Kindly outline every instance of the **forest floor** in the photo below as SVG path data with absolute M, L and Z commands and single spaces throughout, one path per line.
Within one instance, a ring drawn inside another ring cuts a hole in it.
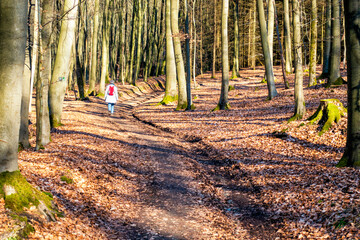
M 193 92 L 195 111 L 174 111 L 176 105 L 161 106 L 157 105 L 163 96 L 162 79 L 153 79 L 148 84 L 153 90 L 118 85 L 123 99 L 116 106 L 115 114 L 110 116 L 102 99 L 92 98 L 88 101 L 74 101 L 74 97 L 66 99 L 63 117 L 63 125 L 52 132 L 52 142 L 39 152 L 29 148 L 19 153 L 20 170 L 32 184 L 54 195 L 55 203 L 65 216 L 56 222 L 47 222 L 41 219 L 30 219 L 36 230 L 28 239 L 360 239 L 360 170 L 334 167 L 343 154 L 346 140 L 346 117 L 321 136 L 317 125 L 308 125 L 305 119 L 314 113 L 321 99 L 338 98 L 346 105 L 346 85 L 326 90 L 322 85 L 304 89 L 307 112 L 304 120 L 288 123 L 294 108 L 293 88 L 285 90 L 281 81 L 280 69 L 276 69 L 278 97 L 268 102 L 266 84 L 260 83 L 265 70 L 258 68 L 254 70 L 241 70 L 241 77 L 229 82 L 235 89 L 229 92 L 231 110 L 210 112 L 216 106 L 220 95 L 221 72 L 213 79 L 207 74 L 197 77 L 198 87 Z M 0 200 L 0 234 L 7 229 L 10 222 Z M 71 178 L 73 183 L 66 183 L 60 179 L 64 176 Z M 31 133 L 36 133 L 32 124 Z M 293 80 L 290 75 L 290 82 L 293 86 Z

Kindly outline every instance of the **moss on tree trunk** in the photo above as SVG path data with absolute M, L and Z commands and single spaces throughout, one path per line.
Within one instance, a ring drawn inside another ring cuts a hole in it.
M 21 228 L 17 229 L 13 229 L 18 237 L 27 237 L 23 234 L 27 235 L 34 230 L 28 222 L 28 217 L 24 217 L 24 215 L 28 216 L 37 215 L 41 215 L 45 216 L 48 221 L 55 221 L 55 215 L 59 216 L 59 212 L 55 208 L 52 203 L 53 198 L 51 194 L 42 192 L 37 189 L 28 183 L 25 178 L 18 170 L 14 172 L 4 172 L 0 174 L 0 196 L 4 198 L 5 202 L 5 208 L 9 209 L 11 214 L 12 218 L 19 222 L 18 226 Z M 36 212 L 32 211 L 36 208 Z
M 336 123 L 344 116 L 347 111 L 346 109 L 341 102 L 337 99 L 325 99 L 320 101 L 320 104 L 316 112 L 309 118 L 310 124 L 314 124 L 317 123 L 321 126 L 321 130 L 319 133 L 320 136 L 325 132 L 329 130 L 334 122 Z

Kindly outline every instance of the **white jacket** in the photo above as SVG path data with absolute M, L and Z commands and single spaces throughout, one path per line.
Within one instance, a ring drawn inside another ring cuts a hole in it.
M 113 84 L 109 84 L 106 88 L 105 93 L 105 102 L 108 103 L 116 103 L 116 102 L 118 99 L 118 91 L 117 87 Z M 110 86 L 114 86 L 114 93 L 113 95 L 109 95 L 109 88 Z

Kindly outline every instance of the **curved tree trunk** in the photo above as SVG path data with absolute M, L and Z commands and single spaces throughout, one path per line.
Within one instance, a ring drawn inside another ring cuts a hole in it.
M 90 74 L 89 85 L 88 94 L 91 95 L 95 95 L 95 89 L 97 74 L 97 57 L 98 39 L 99 19 L 99 0 L 95 0 L 94 18 L 93 33 L 92 37 L 91 54 L 91 65 Z
M 177 85 L 175 57 L 174 52 L 174 47 L 171 28 L 171 0 L 166 0 L 166 81 L 165 94 L 163 99 L 160 104 L 167 104 L 176 100 L 177 96 L 177 88 L 176 83 Z
M 349 0 L 345 2 L 345 12 L 346 38 L 348 62 L 347 75 L 348 73 L 348 117 L 347 136 L 346 149 L 344 154 L 337 166 L 346 166 L 360 168 L 360 108 L 359 101 L 360 91 L 359 87 L 360 83 L 360 37 L 359 33 L 360 27 L 360 17 L 359 13 L 360 5 L 360 0 Z
M 305 108 L 305 104 L 303 90 L 303 77 L 302 54 L 302 43 L 301 39 L 300 10 L 300 5 L 299 0 L 293 0 L 293 7 L 294 13 L 293 17 L 294 31 L 294 43 L 295 53 L 294 57 L 295 63 L 294 61 L 295 67 L 295 87 L 294 91 L 295 103 L 295 107 L 294 116 L 289 121 L 301 119 L 305 113 L 306 109 Z
M 54 64 L 49 92 L 50 123 L 52 127 L 57 127 L 61 125 L 61 117 L 63 106 L 63 100 L 64 100 L 67 83 L 67 78 L 69 74 L 69 68 L 70 68 L 72 45 L 75 40 L 75 36 L 76 24 L 78 0 L 65 0 L 64 7 L 64 13 L 67 13 L 62 20 L 60 33 L 55 62 Z
M 277 96 L 277 92 L 275 86 L 273 68 L 269 47 L 266 29 L 266 25 L 264 9 L 263 0 L 257 0 L 257 5 L 259 21 L 261 34 L 261 37 L 263 52 L 265 60 L 265 66 L 266 76 L 268 88 L 268 97 L 270 100 Z
M 309 86 L 313 86 L 317 84 L 316 75 L 316 71 L 317 51 L 317 0 L 312 0 L 311 3 L 311 36 L 310 55 L 310 63 L 309 70 L 310 74 L 309 81 Z
M 176 66 L 178 83 L 178 101 L 177 110 L 184 109 L 187 107 L 187 102 L 186 81 L 185 74 L 183 57 L 181 48 L 180 35 L 178 23 L 179 4 L 179 0 L 171 0 L 171 24 L 173 36 L 175 57 Z
M 0 9 L 0 85 L 0 94 L 1 92 L 0 104 L 0 173 L 8 171 L 11 172 L 18 170 L 18 147 L 20 123 L 21 100 L 22 92 L 22 83 L 25 58 L 25 54 L 27 34 L 27 0 L 19 0 L 14 2 L 13 0 L 1 0 Z

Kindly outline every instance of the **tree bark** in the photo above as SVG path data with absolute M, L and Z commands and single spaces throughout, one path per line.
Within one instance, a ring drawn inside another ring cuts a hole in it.
M 177 88 L 176 83 L 177 85 L 175 57 L 174 52 L 174 47 L 171 26 L 171 0 L 166 0 L 166 79 L 165 94 L 163 100 L 159 103 L 163 104 L 167 104 L 176 100 L 177 96 Z
M 341 49 L 340 27 L 340 5 L 339 0 L 332 0 L 332 37 L 330 62 L 329 77 L 328 81 L 327 86 L 331 86 L 332 85 L 337 81 L 340 76 L 340 71 Z
M 331 31 L 332 25 L 331 16 L 332 18 L 331 1 L 333 0 L 327 0 L 326 3 L 326 14 L 325 33 L 325 41 L 324 39 L 325 44 L 323 56 L 323 67 L 322 71 L 321 78 L 327 78 L 329 75 L 330 62 L 331 42 Z
M 183 57 L 181 48 L 180 35 L 178 23 L 179 4 L 179 0 L 171 0 L 171 24 L 173 36 L 175 58 L 177 75 L 178 83 L 178 101 L 177 110 L 184 109 L 187 107 L 187 103 L 186 80 L 185 74 Z
M 261 35 L 261 37 L 263 52 L 265 60 L 265 69 L 267 82 L 268 90 L 268 99 L 270 100 L 277 96 L 277 92 L 275 86 L 274 78 L 273 69 L 269 47 L 266 29 L 265 15 L 264 10 L 263 0 L 257 0 L 257 7 L 259 20 Z
M 70 65 L 72 45 L 75 39 L 75 35 L 77 12 L 78 0 L 65 0 L 64 7 L 64 12 L 66 15 L 62 20 L 60 33 L 55 62 L 54 64 L 49 92 L 50 121 L 52 127 L 57 127 L 61 125 L 61 117 L 63 106 L 63 100 L 64 100 L 67 83 L 66 79 L 69 74 L 69 69 Z
M 93 31 L 92 39 L 91 52 L 91 64 L 90 75 L 89 84 L 88 95 L 95 95 L 95 89 L 97 74 L 97 60 L 98 54 L 97 56 L 98 43 L 98 39 L 99 19 L 99 0 L 95 0 L 94 18 Z
M 288 74 L 292 73 L 292 57 L 291 38 L 290 20 L 289 9 L 289 0 L 284 0 L 284 26 L 285 40 L 285 44 L 286 62 L 286 71 Z
M 192 105 L 191 92 L 191 68 L 190 63 L 191 59 L 190 52 L 190 39 L 191 37 L 189 33 L 189 17 L 188 4 L 187 0 L 184 1 L 185 7 L 185 34 L 186 54 L 186 85 L 187 101 L 187 105 L 186 110 L 191 110 Z
M 347 72 L 348 78 L 348 115 L 347 136 L 346 149 L 344 154 L 338 165 L 340 167 L 346 166 L 360 168 L 360 103 L 359 99 L 360 93 L 360 36 L 359 34 L 360 30 L 360 16 L 359 12 L 360 6 L 360 0 L 350 0 L 344 1 L 345 5 L 345 14 L 346 38 L 348 62 Z
M 268 0 L 268 10 L 267 29 L 267 33 L 269 48 L 271 63 L 273 66 L 273 46 L 274 26 L 274 3 L 272 0 Z
M 316 76 L 317 50 L 317 0 L 312 0 L 311 3 L 311 34 L 310 57 L 309 76 L 309 81 L 308 86 L 313 86 L 317 84 Z
M 22 82 L 25 59 L 25 54 L 27 34 L 27 20 L 28 0 L 22 0 L 15 1 L 10 0 L 2 0 L 0 4 L 0 87 L 1 96 L 0 101 L 0 173 L 8 171 L 11 172 L 18 170 L 18 147 L 20 123 L 21 100 L 22 92 Z
M 105 88 L 106 82 L 109 78 L 109 48 L 110 36 L 111 20 L 109 12 L 109 0 L 105 0 L 104 13 L 103 13 L 102 44 L 102 52 L 101 69 L 101 73 L 100 80 L 98 96 L 104 96 L 105 94 Z
M 228 100 L 229 78 L 229 63 L 228 42 L 228 26 L 229 4 L 229 0 L 222 0 L 222 22 L 221 20 L 222 25 L 221 26 L 222 30 L 221 31 L 222 35 L 221 41 L 222 39 L 222 77 L 221 92 L 219 101 L 217 109 L 224 110 L 229 109 L 230 106 Z
M 216 66 L 216 55 L 217 37 L 217 25 L 216 20 L 217 16 L 217 12 L 216 8 L 217 2 L 218 1 L 214 0 L 214 32 L 213 48 L 212 71 L 212 78 L 215 78 Z
M 295 105 L 295 109 L 293 117 L 289 121 L 295 120 L 302 119 L 306 111 L 305 107 L 305 103 L 303 91 L 303 77 L 302 54 L 302 45 L 301 36 L 300 9 L 300 5 L 299 0 L 293 0 L 293 25 L 294 32 L 293 36 L 294 40 L 295 56 L 294 55 L 295 73 L 295 87 L 294 91 Z
M 234 14 L 234 52 L 233 61 L 232 78 L 235 78 L 240 77 L 239 70 L 239 30 L 238 26 L 239 12 L 239 2 L 237 1 L 235 1 Z

